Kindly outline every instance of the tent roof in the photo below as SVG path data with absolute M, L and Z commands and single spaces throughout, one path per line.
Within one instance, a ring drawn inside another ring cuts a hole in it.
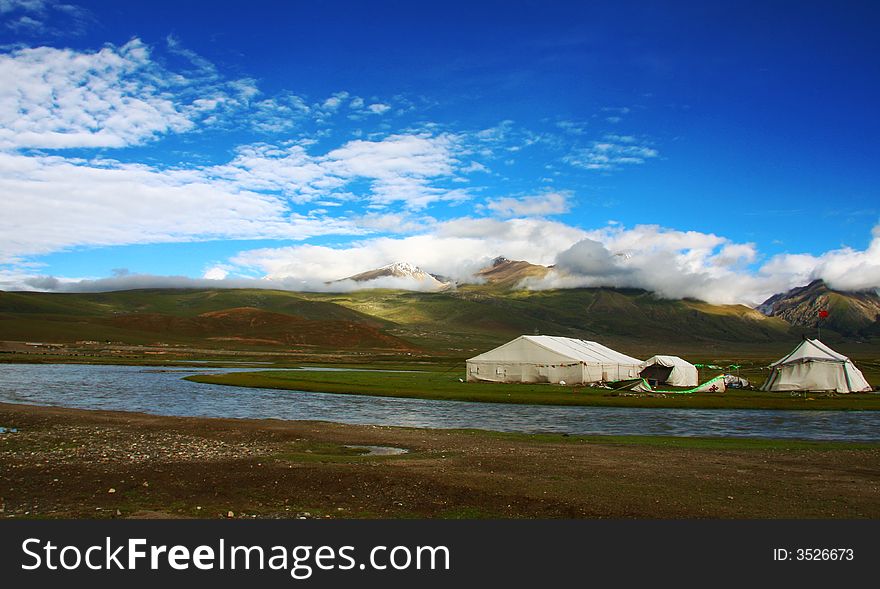
M 571 338 L 552 336 L 534 336 L 524 335 L 495 349 L 504 347 L 518 340 L 523 340 L 565 357 L 571 360 L 593 364 L 612 364 L 635 365 L 641 364 L 641 360 L 623 354 L 596 342 Z M 489 354 L 495 350 L 490 351 L 470 359 L 475 361 L 485 354 Z
M 642 367 L 645 367 L 653 365 L 658 365 L 668 367 L 673 367 L 677 366 L 682 367 L 695 367 L 694 365 L 677 356 L 663 355 L 655 355 L 641 363 Z
M 774 363 L 770 366 L 777 366 L 785 364 L 798 363 L 810 361 L 831 362 L 841 363 L 849 361 L 848 357 L 838 353 L 831 349 L 819 340 L 804 339 L 791 353 Z

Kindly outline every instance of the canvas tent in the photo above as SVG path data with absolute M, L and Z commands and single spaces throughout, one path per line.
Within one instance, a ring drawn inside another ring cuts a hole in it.
M 570 338 L 550 336 L 521 336 L 503 345 L 467 360 L 467 381 L 538 383 L 547 382 L 551 383 L 582 384 L 637 378 L 641 361 L 621 353 L 595 342 Z
M 792 352 L 770 366 L 770 374 L 761 388 L 765 391 L 806 391 L 848 393 L 855 392 L 866 392 L 872 390 L 862 374 L 848 358 L 834 351 L 818 340 L 804 339 Z
M 666 355 L 655 355 L 641 364 L 640 377 L 653 384 L 664 384 L 679 387 L 695 387 L 698 383 L 698 372 L 695 366 L 679 357 Z

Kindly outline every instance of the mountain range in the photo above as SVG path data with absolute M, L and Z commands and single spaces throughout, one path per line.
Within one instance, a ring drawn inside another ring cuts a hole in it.
M 774 295 L 757 307 L 757 311 L 767 316 L 783 318 L 790 325 L 809 329 L 822 327 L 846 336 L 855 337 L 865 337 L 880 335 L 880 298 L 876 290 L 853 292 L 832 289 L 821 280 L 814 280 L 808 285 Z M 499 255 L 488 265 L 475 273 L 469 283 L 482 284 L 504 289 L 515 289 L 529 279 L 541 279 L 548 275 L 555 267 L 538 265 L 521 260 L 515 261 Z M 387 276 L 412 279 L 425 286 L 424 290 L 445 290 L 458 285 L 449 279 L 429 273 L 411 264 L 396 263 L 381 268 L 352 276 L 350 280 L 365 283 Z M 824 311 L 821 318 L 819 311 Z
M 414 265 L 406 262 L 397 262 L 378 268 L 360 273 L 335 281 L 340 282 L 348 280 L 360 283 L 378 282 L 384 284 L 394 284 L 382 279 L 401 279 L 411 281 L 419 285 L 419 290 L 442 290 L 451 286 L 451 281 L 428 273 Z
M 793 325 L 810 328 L 826 328 L 847 336 L 880 336 L 880 297 L 875 290 L 856 292 L 835 290 L 826 285 L 823 280 L 815 280 L 805 286 L 795 288 L 785 293 L 775 294 L 756 308 L 767 316 L 779 317 Z
M 875 292 L 852 293 L 833 290 L 820 281 L 770 298 L 756 310 L 742 305 L 715 305 L 693 299 L 667 300 L 641 289 L 611 288 L 585 288 L 533 291 L 515 288 L 526 278 L 541 278 L 552 268 L 499 257 L 475 274 L 474 283 L 456 283 L 407 264 L 393 264 L 346 278 L 369 287 L 351 292 L 300 292 L 248 289 L 151 289 L 95 293 L 0 292 L 0 351 L 4 342 L 111 342 L 136 345 L 193 346 L 239 350 L 386 351 L 392 353 L 424 353 L 463 356 L 495 346 L 521 334 L 541 333 L 596 340 L 636 356 L 657 353 L 702 353 L 712 349 L 783 352 L 821 325 L 823 338 L 833 342 L 844 340 L 880 343 L 880 299 Z M 429 287 L 420 292 L 384 286 L 383 279 L 421 280 Z M 828 310 L 828 317 L 819 319 L 819 310 Z
M 362 272 L 333 282 L 352 281 L 360 283 L 365 288 L 371 287 L 373 283 L 380 287 L 388 283 L 387 279 L 409 280 L 421 290 L 430 291 L 439 291 L 457 287 L 459 283 L 450 278 L 438 274 L 430 273 L 412 264 L 405 262 L 396 262 L 382 267 Z M 541 278 L 547 275 L 553 267 L 533 264 L 525 261 L 514 261 L 499 255 L 490 264 L 474 273 L 471 280 L 463 281 L 464 284 L 492 284 L 513 289 L 529 278 Z

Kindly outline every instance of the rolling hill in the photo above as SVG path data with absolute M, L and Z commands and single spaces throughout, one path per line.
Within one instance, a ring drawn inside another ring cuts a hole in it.
M 357 349 L 412 350 L 415 346 L 385 332 L 389 323 L 328 302 L 307 300 L 288 292 L 261 290 L 173 290 L 152 289 L 101 293 L 72 293 L 68 294 L 0 292 L 0 339 L 17 341 L 72 342 L 86 340 L 139 344 L 199 345 L 209 347 L 248 348 L 304 346 L 325 349 Z
M 196 345 L 210 348 L 283 350 L 303 347 L 331 350 L 356 350 L 423 351 L 460 356 L 491 347 L 522 334 L 540 333 L 592 339 L 634 354 L 657 350 L 674 351 L 766 346 L 784 350 L 803 333 L 779 317 L 770 317 L 740 305 L 719 306 L 693 300 L 665 300 L 643 290 L 598 288 L 545 291 L 513 291 L 494 284 L 461 285 L 458 289 L 438 292 L 420 292 L 372 289 L 345 293 L 305 293 L 265 290 L 140 290 L 99 293 L 70 293 L 0 292 L 0 340 L 56 342 L 91 340 L 139 344 Z

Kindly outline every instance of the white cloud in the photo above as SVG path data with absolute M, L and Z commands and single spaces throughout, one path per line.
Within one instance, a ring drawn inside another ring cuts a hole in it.
M 436 184 L 437 180 L 455 180 L 459 163 L 455 155 L 456 147 L 455 137 L 448 135 L 431 136 L 421 135 L 393 135 L 376 141 L 353 140 L 323 155 L 313 156 L 308 153 L 306 144 L 296 143 L 285 146 L 261 144 L 240 147 L 235 158 L 227 164 L 210 168 L 210 175 L 226 179 L 248 189 L 278 191 L 299 203 L 330 198 L 362 198 L 378 209 L 398 202 L 409 208 L 418 209 L 437 201 L 458 201 L 470 198 L 466 191 L 459 189 L 448 189 Z M 349 184 L 358 181 L 369 181 L 369 191 L 357 197 L 344 190 Z
M 783 254 L 775 256 L 761 268 L 761 275 L 783 277 L 796 284 L 804 284 L 815 279 L 822 279 L 833 288 L 844 290 L 857 290 L 880 289 L 880 225 L 876 225 L 872 231 L 872 239 L 865 250 L 858 250 L 848 247 L 832 250 L 818 256 L 803 254 Z
M 460 172 L 467 173 L 467 174 L 476 172 L 489 173 L 490 171 L 486 166 L 479 162 L 475 161 L 471 161 L 468 165 L 462 168 Z
M 616 224 L 589 232 L 587 238 L 560 252 L 555 259 L 557 270 L 544 278 L 531 280 L 525 286 L 538 289 L 609 286 L 639 288 L 657 293 L 661 297 L 674 299 L 690 297 L 718 304 L 737 304 L 757 305 L 771 295 L 797 285 L 787 276 L 750 271 L 747 265 L 758 257 L 754 244 L 733 242 L 721 236 L 693 231 L 679 231 L 651 225 L 637 226 L 629 229 Z
M 616 170 L 624 166 L 642 164 L 648 160 L 659 156 L 659 152 L 655 149 L 646 145 L 645 142 L 635 137 L 609 134 L 604 136 L 601 141 L 593 141 L 590 147 L 576 149 L 563 159 L 571 165 L 591 170 L 606 171 Z
M 24 269 L 0 271 L 0 283 L 54 290 L 107 290 L 136 286 L 206 285 L 211 278 L 210 286 L 241 286 L 305 290 L 338 291 L 377 286 L 346 282 L 325 283 L 397 261 L 411 262 L 427 271 L 465 282 L 498 255 L 557 267 L 544 278 L 527 280 L 523 287 L 539 289 L 611 286 L 641 288 L 671 299 L 690 297 L 718 304 L 758 304 L 769 297 L 820 276 L 837 289 L 880 288 L 880 225 L 871 244 L 864 252 L 845 247 L 820 256 L 798 255 L 776 256 L 755 272 L 744 265 L 758 256 L 753 244 L 738 243 L 713 234 L 645 226 L 629 228 L 618 225 L 587 231 L 566 224 L 537 219 L 462 218 L 420 227 L 418 234 L 400 237 L 374 237 L 337 247 L 306 244 L 275 248 L 263 248 L 241 252 L 226 263 L 212 265 L 200 280 L 169 277 L 117 276 L 106 279 L 78 282 L 50 277 L 35 277 Z M 416 290 L 424 285 L 390 282 L 383 286 Z M 380 224 L 402 222 L 405 218 L 374 218 Z M 233 274 L 249 275 L 260 274 L 260 279 L 232 278 Z
M 457 137 L 447 134 L 433 136 L 422 134 L 390 135 L 380 141 L 355 140 L 329 152 L 322 160 L 322 166 L 331 174 L 341 179 L 366 178 L 372 182 L 370 199 L 374 205 L 381 206 L 399 202 L 410 208 L 422 208 L 433 202 L 444 200 L 466 200 L 470 196 L 464 191 L 447 189 L 432 184 L 432 180 L 451 179 L 460 163 L 455 154 Z
M 16 50 L 9 54 L 0 54 L 0 77 L 4 82 L 0 89 L 0 147 L 38 147 L 47 148 L 84 147 L 117 147 L 140 143 L 162 133 L 187 131 L 193 127 L 194 105 L 176 102 L 165 90 L 179 81 L 163 72 L 151 62 L 148 48 L 140 41 L 135 39 L 120 47 L 108 46 L 94 53 L 82 53 L 71 50 L 43 47 Z
M 260 131 L 274 134 L 285 132 L 294 128 L 310 115 L 311 109 L 303 98 L 287 93 L 275 97 L 252 102 L 251 109 L 247 119 L 253 129 Z
M 371 113 L 376 114 L 383 114 L 391 109 L 391 106 L 381 103 L 372 103 L 367 108 Z
M 228 239 L 276 238 L 299 239 L 331 233 L 357 234 L 359 230 L 343 219 L 312 218 L 291 212 L 284 198 L 247 189 L 240 184 L 216 178 L 202 170 L 172 170 L 108 161 L 85 161 L 46 156 L 25 156 L 0 152 L 0 196 L 3 202 L 3 214 L 0 218 L 0 264 L 26 257 L 75 247 L 186 241 L 223 238 Z
M 0 0 L 0 25 L 17 35 L 63 37 L 83 35 L 87 27 L 93 20 L 90 12 L 80 7 L 52 0 Z
M 503 217 L 538 216 L 561 214 L 569 211 L 569 195 L 561 192 L 549 192 L 544 194 L 515 198 L 511 197 L 492 199 L 487 202 L 486 208 Z
M 428 216 L 416 218 L 404 213 L 389 213 L 383 214 L 369 213 L 358 217 L 353 218 L 352 221 L 356 226 L 383 233 L 394 233 L 398 234 L 407 233 L 413 233 L 426 230 L 437 223 L 437 220 Z
M 258 270 L 272 280 L 284 280 L 313 285 L 341 278 L 399 261 L 412 263 L 427 271 L 460 280 L 472 279 L 473 273 L 484 267 L 496 256 L 503 255 L 513 259 L 526 259 L 539 263 L 552 263 L 556 253 L 584 237 L 584 231 L 565 225 L 544 220 L 526 219 L 497 220 L 464 218 L 439 223 L 431 230 L 418 235 L 397 238 L 383 237 L 362 240 L 345 247 L 334 248 L 306 244 L 280 248 L 266 248 L 242 252 L 230 261 L 235 265 Z
M 215 264 L 204 271 L 202 278 L 212 280 L 225 280 L 229 275 L 232 267 L 227 264 Z
M 602 244 L 591 239 L 585 239 L 578 242 L 568 249 L 559 253 L 556 258 L 556 266 L 567 273 L 578 275 L 607 277 L 626 273 L 627 269 L 617 262 L 614 255 Z
M 579 121 L 565 120 L 556 121 L 556 126 L 566 133 L 573 135 L 585 135 L 588 131 L 588 123 Z
M 47 0 L 0 0 L 0 15 L 4 15 L 15 11 L 34 12 L 40 13 L 45 11 L 48 3 Z
M 208 277 L 196 278 L 181 276 L 166 276 L 143 274 L 122 273 L 111 277 L 94 279 L 95 278 L 74 279 L 45 276 L 31 277 L 15 288 L 23 290 L 47 290 L 59 292 L 98 292 L 150 288 L 245 288 L 290 289 L 296 285 L 262 279 L 246 278 L 212 278 Z M 0 286 L 4 277 L 0 273 Z
M 643 288 L 668 298 L 693 297 L 717 303 L 759 303 L 779 289 L 789 287 L 787 282 L 752 275 L 737 266 L 742 259 L 751 257 L 754 248 L 749 244 L 738 244 L 711 234 L 670 230 L 653 226 L 609 227 L 593 231 L 586 231 L 561 223 L 537 219 L 494 219 L 462 218 L 440 223 L 431 230 L 414 236 L 395 238 L 385 237 L 362 240 L 350 246 L 337 248 L 309 245 L 244 251 L 232 260 L 233 264 L 260 271 L 270 280 L 314 285 L 399 261 L 411 262 L 428 271 L 463 281 L 473 280 L 473 274 L 498 255 L 545 265 L 556 265 L 558 269 L 544 279 L 528 281 L 525 286 L 535 289 L 608 286 Z
M 280 146 L 258 144 L 242 147 L 228 164 L 185 169 L 154 167 L 102 159 L 82 160 L 53 156 L 0 153 L 0 196 L 4 204 L 0 225 L 0 250 L 3 263 L 73 247 L 220 239 L 300 239 L 329 234 L 355 235 L 382 229 L 377 225 L 359 225 L 342 217 L 297 213 L 291 203 L 358 199 L 345 189 L 351 182 L 366 181 L 372 186 L 365 199 L 379 209 L 396 202 L 415 210 L 438 200 L 462 200 L 470 197 L 461 189 L 450 190 L 433 184 L 434 180 L 453 178 L 457 161 L 453 155 L 453 139 L 447 136 L 397 135 L 378 141 L 352 141 L 324 155 L 310 155 L 303 144 Z
M 321 105 L 322 108 L 328 111 L 334 111 L 349 97 L 349 93 L 346 91 L 340 91 L 327 98 Z

